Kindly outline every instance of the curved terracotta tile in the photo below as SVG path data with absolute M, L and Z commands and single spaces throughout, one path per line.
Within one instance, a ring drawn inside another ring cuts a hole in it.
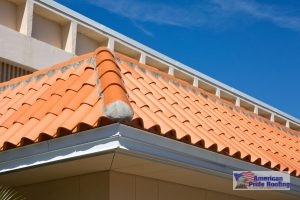
M 300 139 L 292 134 L 299 135 L 299 133 L 272 122 L 234 105 L 176 78 L 158 70 L 118 54 L 121 58 L 116 62 L 114 54 L 104 48 L 99 48 L 93 53 L 78 57 L 44 70 L 36 72 L 31 75 L 15 79 L 5 83 L 1 83 L 0 102 L 0 143 L 1 149 L 14 147 L 33 143 L 111 123 L 111 121 L 133 120 L 123 123 L 193 145 L 270 168 L 277 170 L 289 170 L 297 177 L 300 173 L 299 159 L 300 151 Z M 112 114 L 107 111 L 118 111 Z
M 37 112 L 43 107 L 46 101 L 45 101 L 41 99 L 39 100 L 38 100 L 32 105 L 30 109 L 22 114 L 22 116 L 17 120 L 21 123 L 24 124 Z
M 70 127 L 65 127 L 64 124 L 72 115 L 75 112 L 69 109 L 64 109 L 59 115 L 53 118 L 53 120 L 47 122 L 49 123 L 41 130 L 39 134 L 42 133 L 50 135 L 49 136 L 55 137 L 59 136 L 57 134 L 58 129 L 62 127 L 67 129 Z M 50 113 L 45 116 L 51 115 L 50 116 L 52 117 L 54 115 Z M 28 135 L 27 137 L 29 137 Z
M 32 95 L 27 99 L 23 102 L 31 105 L 33 105 L 37 100 L 38 102 L 38 98 L 49 89 L 50 86 L 46 84 L 43 85 L 43 86 Z
M 61 96 L 65 94 L 67 89 L 78 79 L 78 76 L 76 75 L 70 75 L 70 77 L 68 79 L 64 80 L 60 79 L 60 83 L 57 85 L 55 85 L 51 86 L 51 91 L 47 91 L 47 93 L 42 95 L 41 95 L 40 99 L 41 98 L 45 99 L 46 98 L 42 96 L 45 95 L 49 95 L 47 96 L 54 94 L 60 95 Z
M 88 94 L 86 95 L 82 102 L 83 104 L 87 104 L 91 106 L 94 106 L 95 104 L 99 99 L 100 98 L 98 94 L 98 89 L 95 85 L 92 89 L 92 91 Z
M 36 94 L 36 90 L 30 90 L 25 94 L 23 94 L 22 98 L 18 101 L 11 105 L 10 108 L 12 108 L 16 110 L 20 109 L 23 104 L 26 104 L 25 102 L 31 98 L 34 94 L 35 92 Z M 29 105 L 30 105 L 32 104 L 27 104 Z
M 1 90 L 0 95 L 0 102 L 5 98 L 12 99 L 7 95 L 10 95 L 12 93 L 13 89 L 14 88 L 9 87 L 9 86 L 8 84 L 5 88 L 1 88 L 0 86 L 0 92 Z
M 103 96 L 103 113 L 113 121 L 127 121 L 132 119 L 133 115 L 133 111 L 127 96 L 126 90 L 123 84 L 121 77 L 119 68 L 114 60 L 113 54 L 106 49 L 100 48 L 95 51 L 96 61 L 96 69 L 100 83 L 100 91 Z
M 11 90 L 12 91 L 5 95 L 11 99 L 16 96 L 17 93 L 19 93 L 19 91 L 23 89 L 25 86 L 21 81 L 20 83 L 19 83 L 16 85 L 9 85 L 7 86 L 14 88 Z
M 35 128 L 35 126 L 37 126 L 40 121 L 40 120 L 34 118 L 30 118 L 29 120 L 28 118 L 28 122 L 27 120 L 22 127 L 22 129 L 21 129 L 24 133 L 28 133 L 32 131 L 31 130 Z M 12 135 L 18 135 L 18 133 L 20 130 L 15 130 L 15 132 L 11 132 Z M 20 136 L 19 139 L 20 141 Z
M 102 99 L 99 99 L 93 106 L 91 110 L 87 113 L 86 113 L 85 117 L 81 120 L 81 122 L 87 124 L 91 126 L 96 126 L 96 124 L 99 118 L 104 115 L 102 109 L 102 103 L 103 105 Z
M 3 108 L 5 106 L 3 105 L 7 105 L 11 100 L 10 98 L 6 97 L 4 97 L 0 102 L 0 106 Z M 6 110 L 4 109 L 1 109 L 0 113 L 1 113 L 2 116 L 4 114 Z
M 22 103 L 22 99 L 23 95 L 22 94 L 18 94 L 16 95 L 7 103 L 3 105 L 2 106 L 0 109 L 0 113 L 4 113 L 10 109 L 14 104 L 19 102 L 20 100 Z
M 71 74 L 79 76 L 83 76 L 81 75 L 85 72 L 83 71 L 91 70 L 89 69 L 94 70 L 93 61 L 83 60 L 84 61 L 80 61 L 82 62 L 77 64 L 77 63 L 72 64 L 75 65 L 71 67 L 74 68 L 71 72 Z M 77 66 L 80 65 L 80 67 Z
M 88 69 L 84 71 L 73 83 L 69 85 L 67 89 L 73 90 L 77 92 L 79 91 L 81 87 L 85 84 L 95 85 L 96 84 L 95 82 L 94 73 L 95 73 L 93 69 Z
M 18 134 L 13 134 L 16 132 L 21 129 L 21 128 L 23 125 L 19 123 L 15 123 L 11 125 L 9 129 L 5 132 L 5 134 L 1 136 L 0 141 L 1 144 L 8 143 L 6 142 L 10 143 L 15 146 L 20 142 L 20 135 Z
M 16 110 L 12 109 L 8 109 L 7 112 L 6 112 L 1 116 L 0 121 L 0 127 L 3 127 L 8 128 L 10 127 L 5 127 L 3 124 L 4 122 L 16 112 Z
M 155 120 L 155 119 L 152 118 L 153 114 L 149 109 L 149 107 L 147 108 L 141 109 L 135 106 L 137 105 L 133 104 L 132 105 L 133 109 L 138 110 L 137 115 L 143 117 L 143 119 L 144 125 L 143 125 L 145 129 L 150 129 L 155 126 L 157 126 L 157 124 Z M 141 112 L 142 111 L 144 112 Z
M 58 80 L 63 80 L 59 78 L 64 74 L 59 70 L 52 69 L 54 70 L 50 70 L 44 73 L 46 74 L 44 75 L 48 76 L 48 77 L 44 83 L 44 84 L 53 85 L 56 83 L 57 83 Z
M 37 118 L 35 119 L 40 119 L 44 117 L 50 110 L 51 109 L 57 104 L 62 97 L 58 95 L 54 94 L 55 95 L 50 96 L 48 100 L 47 98 L 46 100 L 42 107 L 34 113 L 33 113 L 32 117 Z
M 94 87 L 90 85 L 86 84 L 82 86 L 72 99 L 71 101 L 67 101 L 67 105 L 66 103 L 65 107 L 71 109 L 75 111 L 84 101 L 87 96 L 93 91 Z
M 47 90 L 42 94 L 40 94 L 42 95 L 38 97 L 39 99 L 48 100 L 51 96 L 52 95 L 54 94 L 59 95 L 61 96 L 63 93 L 62 94 L 58 93 L 59 89 L 60 88 L 64 86 L 64 83 L 65 81 L 61 79 L 58 79 L 53 85 L 49 85 L 49 89 Z
M 88 105 L 86 104 L 82 104 L 72 113 L 71 114 L 67 119 L 67 120 L 63 122 L 60 126 L 69 130 L 73 132 L 76 127 L 76 126 L 78 123 L 83 121 L 83 118 L 85 118 L 86 114 L 89 113 L 92 108 Z
M 27 112 L 30 108 L 31 106 L 27 104 L 23 104 L 20 108 L 9 117 L 6 121 L 1 124 L 1 126 L 7 127 L 11 127 L 12 126 L 14 122 L 18 122 L 18 120 L 23 114 L 23 113 Z

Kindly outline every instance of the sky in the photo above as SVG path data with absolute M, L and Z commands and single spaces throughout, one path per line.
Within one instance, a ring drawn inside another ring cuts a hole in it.
M 300 1 L 296 0 L 176 0 L 169 1 L 163 0 L 57 0 L 56 1 L 112 29 L 137 41 L 225 84 L 264 102 L 296 118 L 300 119 L 300 6 Z

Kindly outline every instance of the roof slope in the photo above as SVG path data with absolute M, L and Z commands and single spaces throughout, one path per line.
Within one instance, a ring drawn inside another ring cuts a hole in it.
M 289 170 L 292 175 L 300 177 L 300 133 L 274 123 L 236 106 L 189 84 L 157 70 L 149 66 L 143 65 L 122 55 L 115 53 L 115 55 L 103 48 L 99 48 L 95 52 L 78 57 L 44 70 L 0 84 L 0 147 L 2 151 L 82 131 L 116 122 L 120 122 L 193 145 L 270 168 L 276 170 Z

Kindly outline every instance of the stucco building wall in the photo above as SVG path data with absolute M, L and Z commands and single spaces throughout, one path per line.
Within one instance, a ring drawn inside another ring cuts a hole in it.
M 73 177 L 35 184 L 17 187 L 16 190 L 25 195 L 30 200 L 78 200 L 94 200 L 98 199 L 105 200 L 186 200 L 184 199 L 192 200 L 218 200 L 222 199 L 231 200 L 241 200 L 246 198 L 242 198 L 213 191 L 183 185 L 139 176 L 133 175 L 110 171 L 111 172 L 105 171 L 106 172 L 101 172 Z
M 0 24 L 1 24 L 8 27 L 9 28 L 16 30 L 17 28 L 17 7 L 14 3 L 7 1 L 2 1 L 4 0 L 0 1 Z

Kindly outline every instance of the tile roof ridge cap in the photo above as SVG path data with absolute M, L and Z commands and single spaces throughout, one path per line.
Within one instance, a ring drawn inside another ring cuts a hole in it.
M 98 80 L 100 84 L 99 88 L 100 90 L 100 94 L 103 98 L 103 102 L 102 106 L 103 112 L 107 117 L 113 121 L 119 122 L 130 121 L 133 117 L 134 112 L 132 107 L 131 107 L 127 92 L 124 85 L 122 77 L 120 68 L 116 62 L 114 55 L 109 49 L 102 47 L 95 50 L 96 64 L 95 68 L 97 75 Z

